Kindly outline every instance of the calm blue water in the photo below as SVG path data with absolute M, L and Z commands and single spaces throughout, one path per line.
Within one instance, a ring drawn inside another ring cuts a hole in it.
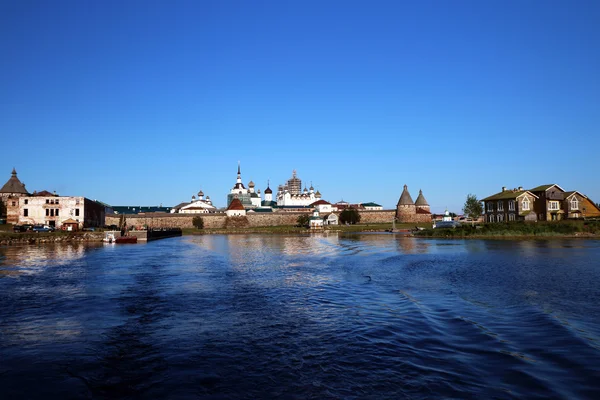
M 381 234 L 297 236 L 244 235 L 183 237 L 135 245 L 58 245 L 0 248 L 0 398 L 170 398 L 357 398 L 500 398 L 600 398 L 600 241 L 572 240 L 531 241 L 429 240 Z

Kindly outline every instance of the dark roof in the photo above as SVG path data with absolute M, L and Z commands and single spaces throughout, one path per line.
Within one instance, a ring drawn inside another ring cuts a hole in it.
M 403 191 L 401 195 L 397 205 L 414 205 L 414 203 L 407 188 L 407 186 L 405 183 Z
M 430 212 L 426 210 L 421 208 L 417 208 L 416 211 L 417 214 L 431 214 Z
M 34 194 L 33 195 L 37 197 L 59 197 L 54 193 L 50 192 L 46 190 L 45 190 L 38 192 L 34 192 Z
M 177 209 L 181 208 L 192 203 L 187 202 L 183 202 L 181 203 L 180 203 L 173 207 L 171 208 Z
M 0 193 L 12 193 L 25 194 L 29 194 L 24 185 L 17 177 L 17 173 L 14 167 L 11 176 L 4 186 L 0 189 Z
M 228 210 L 245 210 L 245 209 L 241 202 L 238 198 L 234 198 L 229 205 L 227 209 Z
M 560 190 L 563 192 L 565 191 L 562 188 L 556 184 L 547 184 L 545 185 L 541 185 L 532 189 L 528 190 L 531 192 L 538 192 L 545 191 L 554 186 L 555 186 Z
M 170 212 L 171 208 L 169 207 L 142 206 L 113 206 L 113 211 L 117 214 L 135 214 L 139 213 L 158 212 Z
M 260 213 L 271 213 L 273 212 L 272 208 L 255 208 L 251 211 L 255 212 Z
M 265 189 L 264 193 L 267 194 L 272 194 L 272 191 L 269 186 Z
M 324 200 L 318 200 L 308 205 L 311 207 L 318 205 L 329 205 L 330 203 Z
M 373 202 L 369 202 L 365 203 L 363 203 L 361 204 L 365 207 L 380 207 L 382 206 L 378 204 Z
M 537 198 L 539 197 L 529 191 L 525 190 L 517 191 L 510 190 L 506 190 L 504 191 L 503 191 L 487 197 L 481 200 L 482 201 L 504 200 L 505 199 L 515 199 L 523 194 L 528 193 L 533 196 Z
M 261 206 L 270 207 L 276 207 L 277 205 L 278 204 L 274 201 L 268 201 L 264 200 L 261 202 Z
M 420 206 L 428 206 L 428 204 L 422 193 L 422 190 L 419 190 L 419 194 L 415 202 L 415 205 Z

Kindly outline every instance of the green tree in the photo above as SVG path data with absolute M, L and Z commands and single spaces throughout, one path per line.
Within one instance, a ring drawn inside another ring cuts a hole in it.
M 474 194 L 468 194 L 466 201 L 463 208 L 463 212 L 469 217 L 475 219 L 479 218 L 483 212 L 483 207 L 481 203 Z
M 303 214 L 299 216 L 298 217 L 296 221 L 297 223 L 297 226 L 307 226 L 309 222 L 309 215 L 307 214 Z
M 341 212 L 339 216 L 339 222 L 343 224 L 355 224 L 360 222 L 361 217 L 357 209 L 351 208 L 347 208 Z
M 194 217 L 192 220 L 192 225 L 198 229 L 203 229 L 204 227 L 204 221 L 202 217 L 198 216 Z

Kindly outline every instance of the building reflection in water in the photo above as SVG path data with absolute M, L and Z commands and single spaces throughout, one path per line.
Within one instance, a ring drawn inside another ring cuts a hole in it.
M 0 275 L 11 276 L 17 276 L 23 274 L 34 274 L 44 271 L 45 269 L 72 262 L 84 257 L 86 249 L 102 246 L 101 244 L 93 243 L 63 243 L 59 244 L 52 244 L 21 246 L 14 246 L 0 247 Z

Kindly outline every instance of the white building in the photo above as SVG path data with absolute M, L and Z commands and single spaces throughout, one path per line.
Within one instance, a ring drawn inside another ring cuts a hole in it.
M 315 208 L 321 213 L 331 213 L 333 210 L 332 204 L 326 201 L 321 199 L 311 204 L 310 205 L 310 206 Z
M 376 203 L 372 202 L 367 202 L 369 203 L 364 203 L 360 204 L 364 207 L 365 210 L 383 210 L 383 207 L 380 205 Z
M 329 225 L 338 225 L 339 223 L 339 218 L 337 214 L 333 213 L 331 213 L 331 214 L 324 218 L 324 224 Z
M 301 191 L 301 181 L 297 176 L 295 169 L 293 172 L 292 178 L 288 180 L 286 185 L 279 185 L 278 191 L 276 197 L 277 207 L 306 207 L 313 203 L 321 198 L 321 194 L 317 191 L 315 192 L 311 184 L 310 190 L 305 187 L 303 191 Z
M 323 228 L 324 223 L 323 218 L 319 216 L 319 211 L 315 209 L 312 216 L 310 217 L 309 218 L 309 225 L 310 229 L 319 229 Z
M 217 211 L 210 199 L 210 195 L 204 198 L 204 194 L 201 189 L 198 194 L 198 198 L 192 195 L 192 199 L 190 203 L 182 203 L 176 206 L 171 209 L 171 213 L 195 214 L 202 213 L 213 213 Z
M 105 208 L 103 205 L 84 197 L 57 196 L 45 191 L 36 195 L 26 196 L 19 198 L 19 215 L 18 224 L 41 224 L 61 228 L 64 222 L 68 220 L 74 220 L 79 224 L 79 228 L 88 227 L 99 227 L 104 225 L 105 217 Z
M 226 215 L 229 217 L 235 217 L 244 216 L 246 215 L 246 211 L 243 205 L 239 199 L 238 198 L 234 198 L 229 205 L 226 211 Z

